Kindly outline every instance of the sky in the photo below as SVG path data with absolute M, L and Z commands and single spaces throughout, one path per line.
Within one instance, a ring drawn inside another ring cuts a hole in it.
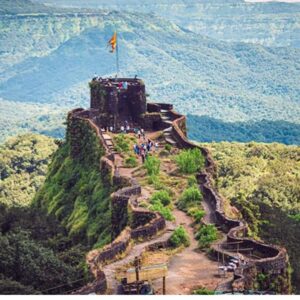
M 300 0 L 244 0 L 247 2 L 272 2 L 270 1 L 277 2 L 286 2 L 293 3 L 300 2 Z

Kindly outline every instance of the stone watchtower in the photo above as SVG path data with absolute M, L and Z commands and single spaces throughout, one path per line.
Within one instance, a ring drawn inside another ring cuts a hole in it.
M 145 86 L 142 80 L 135 78 L 92 78 L 94 79 L 90 82 L 91 96 L 90 106 L 92 110 L 97 110 L 97 115 L 98 123 L 107 126 L 112 126 L 116 128 L 124 124 L 125 120 L 131 123 L 137 123 L 147 110 L 145 90 Z

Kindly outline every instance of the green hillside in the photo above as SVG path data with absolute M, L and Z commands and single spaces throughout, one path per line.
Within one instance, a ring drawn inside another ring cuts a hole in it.
M 7 206 L 29 206 L 35 193 L 44 181 L 47 171 L 47 167 L 53 153 L 57 147 L 53 139 L 45 136 L 32 134 L 27 134 L 20 136 L 11 138 L 4 144 L 0 146 L 0 203 L 4 204 Z
M 103 245 L 110 241 L 110 220 L 111 216 L 109 196 L 111 192 L 110 187 L 104 186 L 99 167 L 100 158 L 104 153 L 94 132 L 88 126 L 83 123 L 81 126 L 82 133 L 80 158 L 74 160 L 70 155 L 70 140 L 63 143 L 54 155 L 44 186 L 38 192 L 34 200 L 34 205 L 45 211 L 48 214 L 55 216 L 67 230 L 69 235 L 72 239 L 91 246 L 97 243 L 97 247 Z
M 40 135 L 29 134 L 9 139 L 0 149 L 0 188 L 1 192 L 0 201 L 0 294 L 60 294 L 72 289 L 77 288 L 89 280 L 89 276 L 85 264 L 85 255 L 87 247 L 72 240 L 65 229 L 54 216 L 48 215 L 41 210 L 30 205 L 36 191 L 43 184 L 51 158 L 57 147 L 53 139 Z
M 0 117 L 0 142 L 6 137 L 18 133 L 33 131 L 56 137 L 62 137 L 62 116 L 73 107 L 89 107 L 89 91 L 87 83 L 95 72 L 102 76 L 115 76 L 115 56 L 108 51 L 106 45 L 114 29 L 118 29 L 120 50 L 119 55 L 121 76 L 133 77 L 137 75 L 145 80 L 149 100 L 169 103 L 170 99 L 179 113 L 192 114 L 197 118 L 207 117 L 217 119 L 226 123 L 236 123 L 231 134 L 232 139 L 239 140 L 239 134 L 234 136 L 235 128 L 243 122 L 254 122 L 264 136 L 261 122 L 265 120 L 273 122 L 273 132 L 282 130 L 281 121 L 289 122 L 289 127 L 295 132 L 299 123 L 299 91 L 300 49 L 288 47 L 265 47 L 253 44 L 224 42 L 192 32 L 156 16 L 123 10 L 118 12 L 95 11 L 91 13 L 67 13 L 18 16 L 5 15 L 0 20 L 0 73 L 0 102 L 3 112 Z M 193 138 L 204 142 L 196 120 L 190 123 L 193 130 Z M 207 137 L 214 141 L 215 131 L 207 131 Z M 244 136 L 249 138 L 251 132 L 246 125 Z M 222 140 L 227 140 L 227 133 L 219 134 Z M 293 143 L 298 139 L 293 133 L 291 138 Z M 284 137 L 280 136 L 280 142 L 285 142 Z
M 268 144 L 246 143 L 248 144 L 222 142 L 224 143 L 220 143 L 204 144 L 212 151 L 213 157 L 218 165 L 218 169 L 216 183 L 222 195 L 226 197 L 229 202 L 238 208 L 250 226 L 251 234 L 255 237 L 260 237 L 274 244 L 284 245 L 287 249 L 289 254 L 292 267 L 294 271 L 293 276 L 293 282 L 299 292 L 300 286 L 300 263 L 299 259 L 300 253 L 299 247 L 300 231 L 300 147 L 286 146 L 279 144 Z
M 220 142 L 224 141 L 233 142 L 249 142 L 253 141 L 257 142 L 270 143 L 274 142 L 281 143 L 288 145 L 300 145 L 300 124 L 294 124 L 294 123 L 281 120 L 275 121 L 265 120 L 257 121 L 235 122 L 224 122 L 224 121 L 206 116 L 202 116 L 188 115 L 187 117 L 188 135 L 191 140 L 197 140 L 203 142 Z

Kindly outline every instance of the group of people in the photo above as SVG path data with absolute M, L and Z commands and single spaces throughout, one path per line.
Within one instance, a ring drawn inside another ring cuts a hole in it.
M 127 120 L 125 120 L 124 124 L 120 126 L 120 130 L 118 130 L 112 126 L 106 127 L 102 130 L 105 131 L 115 132 L 128 133 L 133 132 L 137 135 L 138 139 L 139 139 L 143 138 L 144 142 L 146 138 L 144 129 L 142 128 L 132 128 Z
M 154 148 L 156 152 L 158 148 L 158 144 L 157 142 L 153 143 L 149 138 L 147 141 L 140 144 L 141 145 L 135 144 L 134 143 L 133 149 L 135 154 L 142 158 L 142 163 L 144 163 L 146 158 L 148 154 L 154 146 Z
M 109 78 L 103 78 L 97 75 L 97 73 L 95 73 L 92 79 L 92 81 L 97 81 L 105 83 L 110 86 L 115 85 L 117 86 L 117 90 L 119 91 L 123 90 L 127 90 L 128 88 L 128 83 L 125 79 L 125 81 L 117 81 L 115 77 L 115 79 L 111 77 Z M 137 75 L 135 75 L 134 80 L 136 82 L 138 80 Z

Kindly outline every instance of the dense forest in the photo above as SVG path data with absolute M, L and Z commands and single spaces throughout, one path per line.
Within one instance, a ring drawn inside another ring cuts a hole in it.
M 85 261 L 86 246 L 76 243 L 68 236 L 68 232 L 57 220 L 54 216 L 48 215 L 39 209 L 32 206 L 32 199 L 36 191 L 43 183 L 53 154 L 57 147 L 57 143 L 52 139 L 41 135 L 28 134 L 9 139 L 0 149 L 0 158 L 1 174 L 0 185 L 1 189 L 0 204 L 0 294 L 50 294 L 65 293 L 81 286 L 90 279 L 86 268 Z
M 292 123 L 285 121 L 276 121 L 266 120 L 242 122 L 226 122 L 206 116 L 187 115 L 187 123 L 189 130 L 189 139 L 205 142 L 219 142 L 223 141 L 236 142 L 250 142 L 252 141 L 268 143 L 276 142 L 291 145 L 300 145 L 300 124 Z
M 103 185 L 99 168 L 99 160 L 104 152 L 92 131 L 82 125 L 84 136 L 81 140 L 82 144 L 81 156 L 75 160 L 70 156 L 70 141 L 56 141 L 45 136 L 29 134 L 12 138 L 1 147 L 1 160 L 0 245 L 0 294 L 65 294 L 83 285 L 91 279 L 85 263 L 85 255 L 92 246 L 100 247 L 110 241 L 110 207 L 109 202 L 110 188 Z
M 47 167 L 53 153 L 57 149 L 54 139 L 45 136 L 32 134 L 27 134 L 11 138 L 4 144 L 0 146 L 0 203 L 1 203 L 9 207 L 14 206 L 28 206 L 37 190 L 43 184 L 47 171 Z
M 293 283 L 299 293 L 300 287 L 300 263 L 299 259 L 300 253 L 299 247 L 300 231 L 300 148 L 293 146 L 285 146 L 280 144 L 236 143 L 223 142 L 223 143 L 204 144 L 211 150 L 218 167 L 216 182 L 221 194 L 233 205 L 237 207 L 247 221 L 250 227 L 250 234 L 256 238 L 262 238 L 272 243 L 276 244 L 283 245 L 287 248 L 293 270 Z

